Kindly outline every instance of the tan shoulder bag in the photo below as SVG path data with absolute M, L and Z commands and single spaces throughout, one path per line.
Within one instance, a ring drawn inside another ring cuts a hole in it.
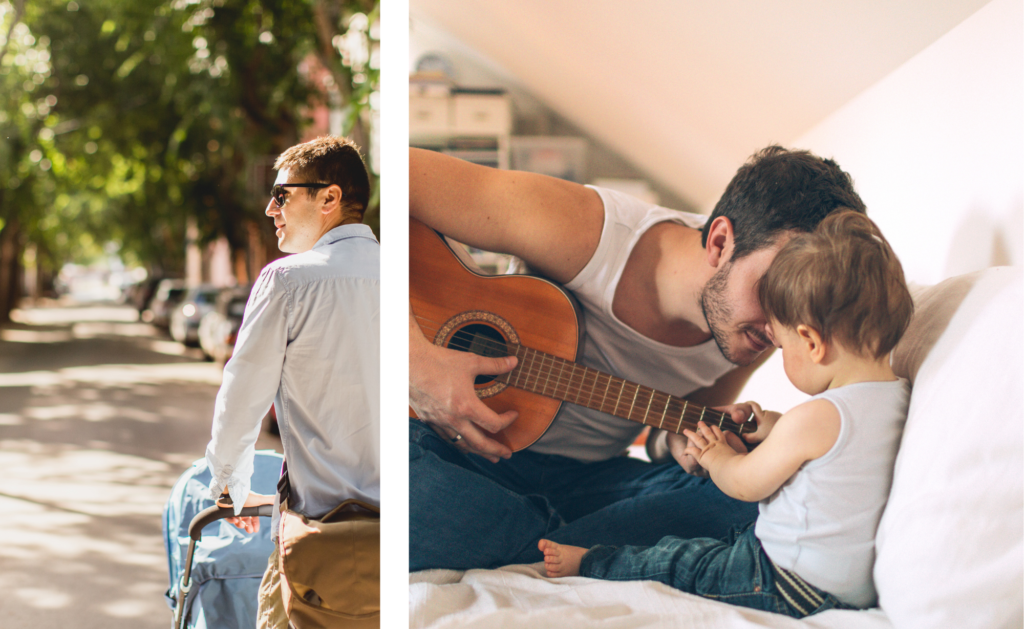
M 297 629 L 366 629 L 380 627 L 380 508 L 352 499 L 345 501 L 322 518 L 314 520 L 286 508 L 282 510 L 278 537 L 283 600 L 290 623 Z

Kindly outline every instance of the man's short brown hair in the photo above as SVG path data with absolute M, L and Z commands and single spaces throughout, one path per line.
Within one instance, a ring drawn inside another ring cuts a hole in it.
M 315 139 L 289 148 L 278 157 L 274 165 L 275 170 L 289 169 L 293 182 L 336 184 L 342 189 L 342 200 L 341 204 L 342 216 L 349 215 L 357 216 L 361 220 L 369 202 L 370 188 L 367 170 L 356 145 L 349 139 L 332 136 L 322 136 Z M 315 189 L 307 189 L 308 194 L 314 196 L 320 191 Z
M 834 339 L 850 351 L 880 359 L 892 350 L 907 328 L 913 313 L 913 304 L 900 262 L 874 222 L 859 212 L 842 210 L 826 216 L 814 232 L 796 235 L 781 249 L 759 284 L 759 299 L 767 319 L 792 329 L 803 323 L 818 331 L 826 341 Z

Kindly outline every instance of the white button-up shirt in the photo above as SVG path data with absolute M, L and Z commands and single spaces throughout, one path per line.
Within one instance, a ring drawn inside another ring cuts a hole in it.
M 216 500 L 226 485 L 238 513 L 250 491 L 255 443 L 271 401 L 275 406 L 292 491 L 289 507 L 310 517 L 321 517 L 345 499 L 354 498 L 380 506 L 379 324 L 380 320 L 379 245 L 367 225 L 353 224 L 333 228 L 307 252 L 281 258 L 264 268 L 251 292 L 231 360 L 226 365 L 214 412 L 212 438 L 205 455 L 212 473 L 210 497 Z

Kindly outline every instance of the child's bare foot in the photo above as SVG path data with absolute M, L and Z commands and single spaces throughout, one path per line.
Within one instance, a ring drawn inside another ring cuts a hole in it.
M 538 545 L 540 551 L 544 553 L 544 560 L 547 576 L 552 578 L 559 577 L 578 576 L 581 561 L 587 549 L 579 547 L 559 544 L 542 538 Z

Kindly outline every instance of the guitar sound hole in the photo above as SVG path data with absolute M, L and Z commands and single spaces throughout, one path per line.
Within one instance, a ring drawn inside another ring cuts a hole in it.
M 482 324 L 469 324 L 456 332 L 451 338 L 447 346 L 451 349 L 468 352 L 487 357 L 503 357 L 508 355 L 508 350 L 505 339 L 495 328 Z M 493 381 L 496 376 L 488 375 L 478 375 L 475 380 L 475 385 L 482 385 Z

